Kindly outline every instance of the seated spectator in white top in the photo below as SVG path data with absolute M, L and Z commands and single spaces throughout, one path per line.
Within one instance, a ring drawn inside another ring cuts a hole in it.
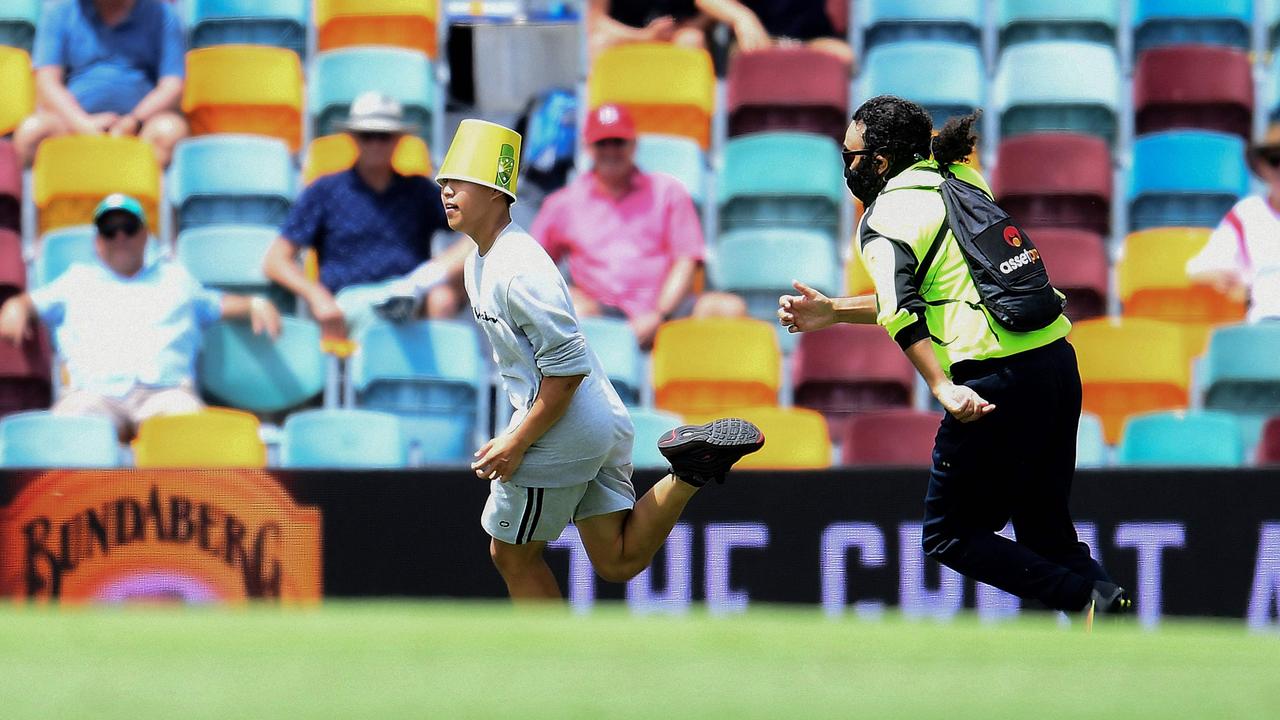
M 196 391 L 195 368 L 203 328 L 222 318 L 250 318 L 254 331 L 278 336 L 281 318 L 273 305 L 261 298 L 232 295 L 203 288 L 181 265 L 165 260 L 147 260 L 148 235 L 144 211 L 136 199 L 116 193 L 103 200 L 95 211 L 96 250 L 101 263 L 76 263 L 48 285 L 9 299 L 0 309 L 0 338 L 18 345 L 32 333 L 32 319 L 38 317 L 54 334 L 56 346 L 70 377 L 70 388 L 53 406 L 53 413 L 73 415 L 102 415 L 112 419 L 123 442 L 134 436 L 141 421 L 153 416 L 194 412 L 204 407 Z

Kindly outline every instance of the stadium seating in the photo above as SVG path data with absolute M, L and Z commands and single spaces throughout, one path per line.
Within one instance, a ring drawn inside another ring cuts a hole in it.
M 42 0 L 0 0 L 0 45 L 21 49 L 30 53 L 34 42 L 35 28 L 41 12 Z
M 864 46 L 870 50 L 889 44 L 906 41 L 935 40 L 963 43 L 978 47 L 981 41 L 981 29 L 984 24 L 982 0 L 955 0 L 945 3 L 932 2 L 928 0 L 865 0 L 859 3 L 859 11 L 865 31 Z
M 780 381 L 781 357 L 773 324 L 758 319 L 691 318 L 665 322 L 658 330 L 652 355 L 652 376 L 656 407 L 681 414 L 689 423 L 705 422 L 729 408 L 776 404 Z
M 303 88 L 302 68 L 298 55 L 284 48 L 242 45 L 221 45 L 192 50 L 187 53 L 187 64 L 182 107 L 195 136 L 217 133 L 240 133 L 275 137 L 285 141 L 291 152 L 297 152 L 301 147 Z
M 282 312 L 293 312 L 296 299 L 286 289 L 271 282 L 263 273 L 263 263 L 267 250 L 277 236 L 277 230 L 271 226 L 239 225 L 211 225 L 181 232 L 176 240 L 176 259 L 204 286 L 242 294 L 263 295 L 271 299 Z
M 421 461 L 429 463 L 464 463 L 477 446 L 478 400 L 487 387 L 477 331 L 471 322 L 422 321 L 408 324 L 374 323 L 357 338 L 359 349 L 349 364 L 348 377 L 359 407 L 392 413 L 400 417 L 406 440 L 417 445 Z M 499 402 L 505 402 L 505 397 L 499 394 Z
M 112 468 L 120 465 L 120 451 L 114 426 L 108 418 L 99 416 L 74 417 L 53 415 L 45 411 L 31 411 L 9 415 L 0 421 L 0 467 L 59 468 Z
M 0 303 L 12 296 L 25 290 L 27 285 L 26 266 L 23 254 L 21 237 L 10 229 L 0 229 Z
M 281 465 L 287 468 L 401 468 L 407 465 L 407 455 L 399 418 L 391 414 L 365 410 L 309 410 L 291 414 L 284 423 L 281 447 Z
M 359 47 L 324 52 L 317 55 L 310 70 L 307 90 L 308 110 L 315 135 L 333 134 L 340 131 L 339 124 L 347 119 L 350 105 L 360 94 L 370 91 L 382 92 L 401 102 L 405 120 L 418 126 L 415 134 L 431 144 L 432 119 L 438 91 L 429 59 L 421 52 L 392 47 Z
M 1077 435 L 1076 468 L 1098 468 L 1106 465 L 1108 451 L 1100 418 L 1090 413 L 1085 412 L 1081 414 Z
M 953 42 L 920 40 L 897 42 L 876 46 L 866 54 L 856 96 L 863 99 L 886 93 L 908 98 L 924 106 L 931 114 L 935 128 L 940 128 L 948 117 L 967 114 L 984 105 L 986 78 L 981 54 L 977 45 Z M 948 68 L 945 73 L 937 72 L 940 67 Z
M 637 469 L 666 469 L 670 464 L 657 448 L 657 442 L 661 436 L 670 430 L 683 424 L 682 418 L 678 415 L 663 411 L 633 407 L 629 410 L 634 429 L 634 441 L 632 457 L 632 464 Z
M 1271 323 L 1222 327 L 1213 331 L 1201 371 L 1204 393 L 1205 408 L 1228 410 L 1253 416 L 1254 432 L 1262 423 L 1262 417 L 1280 414 L 1280 325 Z M 1245 437 L 1252 444 L 1253 437 Z
M 306 54 L 308 10 L 309 3 L 305 0 L 188 0 L 190 15 L 187 20 L 190 30 L 190 47 L 195 48 L 232 44 L 273 46 L 290 50 L 302 57 Z
M 725 410 L 727 416 L 745 418 L 758 426 L 767 440 L 762 449 L 744 457 L 735 464 L 735 469 L 762 469 L 785 470 L 822 469 L 831 467 L 832 451 L 827 424 L 821 413 L 803 408 L 785 408 L 773 406 L 758 406 Z
M 640 352 L 635 334 L 627 320 L 601 317 L 584 317 L 579 319 L 579 328 L 591 348 L 600 360 L 613 386 L 627 406 L 636 406 L 640 404 L 644 381 L 644 360 Z
M 1135 116 L 1135 131 L 1140 134 L 1183 128 L 1198 128 L 1234 134 L 1247 141 L 1251 136 L 1254 95 L 1251 62 L 1245 51 L 1231 48 L 1192 45 L 1157 48 L 1144 53 L 1138 59 L 1133 79 Z
M 874 292 L 874 285 L 857 249 L 853 249 L 849 259 L 845 265 L 845 291 L 850 295 L 868 294 Z
M 318 50 L 324 51 L 359 45 L 385 45 L 401 47 L 425 53 L 429 57 L 435 57 L 437 52 L 437 24 L 439 16 L 439 0 L 316 0 L 314 8 Z
M 941 412 L 925 412 L 907 409 L 887 409 L 855 414 L 851 417 L 842 436 L 841 445 L 842 463 L 846 465 L 888 465 L 926 467 L 931 465 L 934 440 L 942 419 Z
M 1106 313 L 1109 281 L 1108 255 L 1103 238 L 1095 233 L 1079 229 L 1041 228 L 1025 228 L 1039 250 L 1053 285 L 1067 297 L 1066 315 L 1074 321 L 1095 317 Z
M 309 184 L 318 177 L 352 168 L 357 158 L 358 151 L 354 141 L 349 134 L 340 133 L 316 138 L 308 144 L 302 170 L 303 184 Z M 431 177 L 434 173 L 427 145 L 421 138 L 414 136 L 404 136 L 399 141 L 392 158 L 393 169 L 403 175 L 421 175 Z
M 1124 422 L 1129 416 L 1145 412 L 1186 408 L 1190 378 L 1190 360 L 1183 335 L 1175 325 L 1153 320 L 1132 318 L 1118 319 L 1099 318 L 1075 323 L 1070 340 L 1076 348 L 1083 388 L 1083 409 L 1099 416 L 1103 424 L 1105 441 L 1113 445 L 1120 441 Z
M 1158 46 L 1190 44 L 1222 45 L 1248 50 L 1251 44 L 1252 4 L 1250 0 L 1215 0 L 1211 3 L 1200 0 L 1133 0 L 1132 23 L 1134 30 L 1133 48 L 1136 55 Z
M 51 373 L 53 352 L 48 334 L 42 327 L 35 332 L 33 337 L 17 347 L 7 342 L 0 342 L 0 417 L 23 410 L 45 409 L 50 406 L 52 389 Z
M 1117 453 L 1117 464 L 1127 466 L 1161 466 L 1238 467 L 1245 463 L 1245 449 L 1239 426 L 1228 413 L 1210 411 L 1152 413 L 1133 417 L 1126 423 L 1123 438 Z
M 40 234 L 53 229 L 92 222 L 93 209 L 110 193 L 124 193 L 135 197 L 142 205 L 147 215 L 148 227 L 159 230 L 160 171 L 153 150 L 149 144 L 137 138 L 121 137 L 68 135 L 45 140 L 38 146 L 32 171 L 34 200 L 38 211 L 38 226 Z
M 32 288 L 46 285 L 56 279 L 74 263 L 84 263 L 95 264 L 100 262 L 94 243 L 97 230 L 91 225 L 77 225 L 58 229 L 45 234 L 40 239 L 39 250 L 34 262 L 31 283 Z M 157 258 L 164 252 L 154 236 L 149 239 L 146 249 L 146 258 L 148 262 Z
M 1067 40 L 1093 42 L 1115 45 L 1120 21 L 1120 0 L 1092 0 L 1086 3 L 1075 0 L 999 0 L 997 21 L 1000 47 L 1004 48 L 1021 43 L 1049 40 Z
M 687 138 L 652 134 L 645 134 L 637 139 L 635 162 L 638 167 L 647 172 L 660 172 L 678 179 L 698 207 L 702 207 L 706 199 L 707 163 L 705 155 L 697 143 Z
M 259 421 L 253 414 L 224 408 L 208 408 L 197 413 L 152 417 L 139 424 L 137 436 L 132 444 L 136 468 L 265 468 L 267 457 L 266 448 L 259 435 Z
M 894 407 L 910 407 L 916 372 L 903 352 L 879 326 L 839 324 L 821 331 L 801 334 L 792 364 L 794 404 L 822 412 L 826 418 L 833 438 L 843 437 L 845 427 L 855 413 Z
M 716 289 L 737 294 L 745 299 L 750 316 L 776 324 L 778 299 L 781 294 L 794 292 L 791 282 L 798 278 L 822 292 L 836 296 L 840 290 L 839 265 L 833 243 L 821 231 L 788 229 L 732 230 L 721 237 L 709 267 L 709 279 Z
M 320 395 L 325 383 L 325 363 L 320 348 L 320 327 L 313 321 L 283 316 L 281 335 L 274 340 L 265 334 L 255 334 L 247 320 L 217 322 L 205 330 L 197 368 L 197 375 L 203 393 L 222 404 L 256 413 L 275 413 L 295 408 Z
M 1058 133 L 1036 133 L 1007 139 L 999 144 L 996 166 L 990 178 L 1000 206 L 1023 226 L 1046 226 L 1080 229 L 1103 235 L 1110 231 L 1113 176 L 1110 151 L 1104 141 L 1095 136 Z
M 760 132 L 785 130 L 809 132 L 841 140 L 848 124 L 849 86 L 850 67 L 831 54 L 798 46 L 772 48 L 734 54 L 730 59 L 727 78 L 728 134 L 732 137 Z
M 1121 80 L 1120 68 L 1115 50 L 1104 44 L 1054 40 L 1019 44 L 1005 50 L 1000 59 L 992 95 L 999 119 L 1000 137 L 1006 138 L 1032 132 L 1059 131 L 1096 135 L 1113 144 L 1117 136 Z M 1068 68 L 1088 68 L 1088 72 L 1063 72 Z
M 1245 145 L 1239 137 L 1216 132 L 1179 130 L 1151 134 L 1136 139 L 1133 148 L 1133 162 L 1127 195 L 1130 206 L 1130 230 L 1176 226 L 1215 227 L 1239 198 L 1248 192 L 1250 180 L 1244 157 Z
M 8 141 L 0 140 L 0 229 L 21 231 L 22 172 L 22 168 L 14 147 Z
M 587 97 L 589 109 L 609 102 L 628 106 L 639 133 L 658 133 L 692 138 L 705 150 L 710 148 L 712 115 L 715 111 L 715 77 L 711 58 L 708 52 L 659 43 L 637 43 L 613 47 L 601 53 L 594 61 L 588 79 Z
M 34 80 L 32 72 L 31 58 L 26 51 L 18 48 L 0 46 L 0 138 L 9 134 L 35 109 Z
M 179 230 L 221 223 L 260 224 L 279 226 L 284 222 L 295 191 L 296 178 L 289 150 L 282 140 L 257 136 L 221 134 L 183 140 L 175 149 L 167 189 L 169 201 L 176 210 Z
M 721 229 L 725 231 L 781 226 L 821 230 L 827 233 L 834 244 L 839 224 L 840 209 L 846 198 L 839 146 L 828 138 L 805 133 L 770 132 L 734 138 L 725 145 L 722 169 L 718 178 Z
M 1269 418 L 1265 424 L 1257 454 L 1257 460 L 1259 464 L 1280 464 L 1280 416 Z

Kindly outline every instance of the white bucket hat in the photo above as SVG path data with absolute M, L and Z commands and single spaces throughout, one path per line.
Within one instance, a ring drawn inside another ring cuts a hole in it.
M 338 129 L 348 132 L 412 133 L 418 129 L 416 125 L 404 122 L 402 106 L 398 100 L 379 92 L 371 91 L 360 94 L 351 104 L 348 119 L 338 125 Z

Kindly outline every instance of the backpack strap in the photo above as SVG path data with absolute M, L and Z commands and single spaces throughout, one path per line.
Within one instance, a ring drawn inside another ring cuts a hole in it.
M 943 240 L 949 228 L 949 225 L 945 216 L 931 244 L 917 269 L 914 280 L 917 286 L 922 287 L 925 278 L 932 263 L 940 249 Z

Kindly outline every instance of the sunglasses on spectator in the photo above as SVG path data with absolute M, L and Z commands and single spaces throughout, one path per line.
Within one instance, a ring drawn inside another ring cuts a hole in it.
M 355 135 L 356 139 L 362 142 L 389 142 L 397 136 L 395 134 L 387 132 L 357 132 Z
M 124 217 L 110 219 L 96 224 L 98 233 L 105 239 L 111 240 L 121 233 L 131 238 L 142 230 L 142 221 L 135 216 L 129 215 Z
M 1280 149 L 1266 149 L 1264 150 L 1257 150 L 1253 153 L 1255 157 L 1273 168 L 1280 168 Z
M 605 138 L 594 143 L 595 148 L 620 148 L 626 145 L 628 141 L 621 138 Z

